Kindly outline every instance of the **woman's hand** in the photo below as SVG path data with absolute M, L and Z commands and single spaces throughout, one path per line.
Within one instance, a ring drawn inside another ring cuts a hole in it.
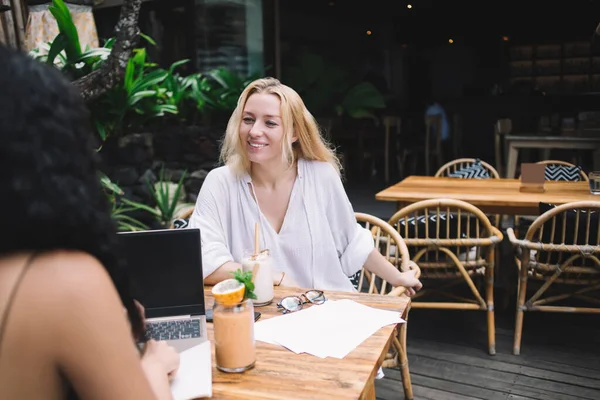
M 400 277 L 394 286 L 402 286 L 406 288 L 406 292 L 405 293 L 409 296 L 413 296 L 416 292 L 422 288 L 422 284 L 419 279 L 415 276 L 418 270 L 410 270 L 405 272 L 400 273 Z
M 277 286 L 299 287 L 299 286 L 291 276 L 290 274 L 287 274 L 283 272 L 274 272 L 273 275 L 273 282 L 275 286 Z
M 382 255 L 381 255 L 377 249 L 373 249 L 365 262 L 364 267 L 365 268 L 388 282 L 395 287 L 401 286 L 406 288 L 405 293 L 409 296 L 413 295 L 422 288 L 422 284 L 415 275 L 418 273 L 418 269 L 410 270 L 405 272 L 401 272 Z
M 180 362 L 180 357 L 173 347 L 169 346 L 165 341 L 160 341 L 150 340 L 145 344 L 142 359 L 142 365 L 146 368 L 155 370 L 157 369 L 162 373 L 172 379 L 176 373 Z

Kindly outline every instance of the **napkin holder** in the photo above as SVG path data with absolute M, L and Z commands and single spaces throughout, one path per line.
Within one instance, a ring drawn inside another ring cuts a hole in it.
M 519 188 L 519 192 L 532 193 L 544 193 L 545 191 L 544 182 L 545 184 L 545 164 L 527 163 L 523 163 L 521 166 L 521 184 Z

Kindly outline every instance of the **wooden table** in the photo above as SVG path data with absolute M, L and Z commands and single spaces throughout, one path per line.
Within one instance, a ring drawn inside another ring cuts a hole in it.
M 324 359 L 305 354 L 296 354 L 280 346 L 256 341 L 257 360 L 254 368 L 241 374 L 229 374 L 217 370 L 215 360 L 213 323 L 208 323 L 208 335 L 212 345 L 213 367 L 213 399 L 375 399 L 374 379 L 392 341 L 396 331 L 395 326 L 384 326 L 343 359 L 328 358 Z M 405 296 L 388 296 L 341 292 L 325 291 L 326 297 L 331 300 L 340 299 L 350 299 L 375 308 L 396 310 L 404 315 L 409 307 L 410 299 Z M 254 308 L 262 313 L 261 319 L 271 318 L 282 314 L 275 306 L 285 296 L 303 294 L 307 289 L 276 287 L 274 300 L 272 305 Z M 208 286 L 205 290 L 206 308 L 212 308 L 214 300 Z M 409 387 L 404 391 L 412 397 L 409 380 Z
M 476 206 L 486 213 L 512 215 L 537 215 L 539 211 L 539 202 L 554 204 L 564 204 L 570 202 L 587 200 L 600 201 L 600 196 L 591 195 L 588 182 L 560 182 L 546 181 L 544 193 L 525 193 L 519 191 L 520 181 L 516 179 L 467 179 L 424 176 L 410 176 L 402 181 L 376 194 L 376 200 L 395 201 L 399 210 L 407 204 L 434 198 L 451 198 L 465 201 Z
M 566 149 L 593 150 L 593 166 L 594 170 L 600 170 L 600 136 L 594 137 L 579 137 L 557 136 L 518 135 L 517 135 L 506 135 L 504 139 L 508 154 L 506 170 L 506 178 L 514 178 L 517 165 L 519 149 L 525 148 L 544 149 L 549 151 L 551 149 Z

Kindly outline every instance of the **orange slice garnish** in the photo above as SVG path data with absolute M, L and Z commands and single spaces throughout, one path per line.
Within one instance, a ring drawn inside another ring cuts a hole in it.
M 218 283 L 212 288 L 212 293 L 214 298 L 217 303 L 227 306 L 232 306 L 239 303 L 243 301 L 244 296 L 245 292 L 245 285 L 237 280 L 232 278 L 233 279 L 228 279 Z

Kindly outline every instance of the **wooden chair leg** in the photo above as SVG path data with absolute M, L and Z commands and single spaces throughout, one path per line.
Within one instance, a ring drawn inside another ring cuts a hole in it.
M 406 342 L 407 332 L 408 316 L 410 309 L 410 302 L 406 309 L 403 317 L 406 322 L 400 326 L 399 331 L 399 337 L 400 345 L 398 350 L 399 352 L 398 357 L 402 381 L 403 383 L 405 399 L 408 400 L 413 400 L 413 393 L 407 355 Z
M 522 334 L 523 322 L 524 313 L 522 309 L 520 309 L 520 305 L 517 305 L 514 340 L 513 349 L 513 355 L 520 355 L 520 350 Z
M 486 291 L 487 313 L 488 344 L 489 355 L 496 355 L 495 327 L 494 298 L 494 274 L 493 261 L 495 260 L 495 253 L 496 253 L 493 249 L 489 259 L 494 260 L 488 265 L 492 265 L 492 267 L 487 266 L 486 273 Z
M 513 355 L 520 355 L 520 350 L 522 337 L 523 323 L 525 304 L 526 293 L 527 283 L 527 269 L 528 267 L 526 263 L 521 263 L 521 270 L 519 276 L 519 283 L 516 314 L 515 328 L 513 350 Z

